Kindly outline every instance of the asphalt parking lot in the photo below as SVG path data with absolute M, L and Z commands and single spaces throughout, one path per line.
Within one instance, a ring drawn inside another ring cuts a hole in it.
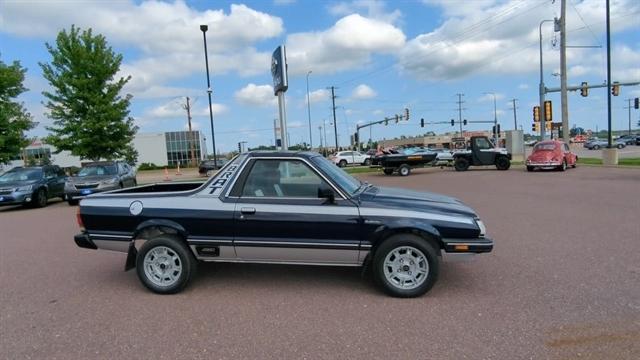
M 443 263 L 439 281 L 427 295 L 416 299 L 388 298 L 360 276 L 360 269 L 236 264 L 201 264 L 198 276 L 183 293 L 170 296 L 154 295 L 141 286 L 134 272 L 123 272 L 125 254 L 79 249 L 71 239 L 78 230 L 75 220 L 75 209 L 60 201 L 41 209 L 0 208 L 0 357 L 7 359 L 171 358 L 291 358 L 508 359 L 578 358 L 591 359 L 636 359 L 640 357 L 640 169 L 581 167 L 563 172 L 526 172 L 519 168 L 506 171 L 475 169 L 464 173 L 435 169 L 418 170 L 408 177 L 373 174 L 359 177 L 374 184 L 432 191 L 456 196 L 477 210 L 496 243 L 495 251 L 468 262 Z

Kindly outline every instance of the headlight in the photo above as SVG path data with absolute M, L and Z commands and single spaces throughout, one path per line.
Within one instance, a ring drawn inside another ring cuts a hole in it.
M 118 178 L 112 178 L 110 179 L 101 181 L 101 184 L 104 185 L 111 185 L 115 184 L 118 180 Z
M 480 230 L 480 237 L 484 237 L 486 234 L 486 228 L 483 222 L 479 219 L 475 219 L 476 223 L 478 226 Z
M 19 187 L 15 190 L 18 192 L 22 192 L 31 191 L 33 187 L 33 185 L 27 185 L 25 186 Z

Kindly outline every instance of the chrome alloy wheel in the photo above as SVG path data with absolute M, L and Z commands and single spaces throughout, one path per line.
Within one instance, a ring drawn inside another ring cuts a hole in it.
M 384 274 L 387 281 L 394 286 L 401 289 L 413 289 L 418 287 L 427 279 L 429 272 L 429 266 L 426 256 L 419 250 L 410 246 L 403 246 L 395 249 L 387 254 L 384 261 Z
M 177 253 L 165 246 L 158 246 L 149 251 L 144 258 L 144 272 L 147 278 L 154 284 L 158 286 L 170 286 L 176 283 L 179 279 L 182 272 L 182 263 Z

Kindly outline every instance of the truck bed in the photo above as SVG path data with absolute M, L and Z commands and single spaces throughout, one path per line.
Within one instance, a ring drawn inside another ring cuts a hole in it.
M 196 181 L 192 182 L 178 182 L 158 183 L 143 185 L 135 187 L 122 189 L 108 192 L 110 194 L 131 194 L 146 193 L 169 192 L 176 192 L 193 190 L 198 188 L 203 185 L 204 181 Z

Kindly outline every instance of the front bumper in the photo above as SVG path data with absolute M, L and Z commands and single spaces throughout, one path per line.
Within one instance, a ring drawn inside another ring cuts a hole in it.
M 458 238 L 443 238 L 442 241 L 444 245 L 444 249 L 446 253 L 484 253 L 491 252 L 493 249 L 494 243 L 492 239 L 488 238 L 460 239 Z
M 0 206 L 5 205 L 20 205 L 28 203 L 32 200 L 33 196 L 32 190 L 27 192 L 13 192 L 10 194 L 4 195 L 0 195 Z
M 65 195 L 67 200 L 75 200 L 84 198 L 87 196 L 94 194 L 118 189 L 118 185 L 112 186 L 99 188 L 81 189 L 77 189 L 73 190 L 65 189 Z

